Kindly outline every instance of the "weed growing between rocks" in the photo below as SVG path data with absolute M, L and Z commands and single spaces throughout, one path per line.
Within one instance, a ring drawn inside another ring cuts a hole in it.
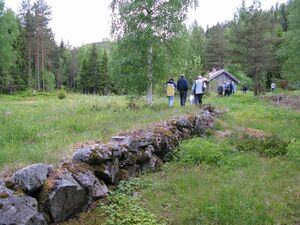
M 116 225 L 114 224 L 123 225 L 141 224 L 146 225 L 164 225 L 167 223 L 162 222 L 155 216 L 150 212 L 141 207 L 138 202 L 137 198 L 139 194 L 137 191 L 137 187 L 141 186 L 141 180 L 136 178 L 125 182 L 121 182 L 117 190 L 110 194 L 108 198 L 109 204 L 101 204 L 100 207 L 104 212 L 106 219 L 105 224 L 110 225 Z

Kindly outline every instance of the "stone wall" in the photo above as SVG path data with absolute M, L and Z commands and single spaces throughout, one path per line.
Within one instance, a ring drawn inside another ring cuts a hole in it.
M 195 136 L 202 136 L 207 128 L 211 128 L 215 118 L 222 113 L 209 106 L 204 106 L 197 115 L 187 115 L 174 118 L 167 121 L 154 124 L 151 128 L 138 130 L 121 134 L 112 138 L 112 141 L 106 144 L 92 144 L 76 150 L 71 160 L 65 161 L 55 166 L 40 164 L 31 165 L 19 170 L 10 177 L 4 180 L 0 180 L 0 224 L 13 224 L 40 225 L 61 222 L 88 208 L 89 204 L 94 200 L 107 196 L 109 191 L 106 185 L 115 185 L 121 180 L 125 180 L 136 176 L 143 171 L 154 171 L 160 168 L 163 162 L 170 160 L 173 152 L 181 141 Z

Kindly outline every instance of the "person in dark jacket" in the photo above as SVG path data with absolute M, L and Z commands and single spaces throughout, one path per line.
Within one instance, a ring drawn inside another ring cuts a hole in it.
M 224 88 L 223 84 L 220 84 L 217 89 L 218 95 L 219 96 L 223 97 L 221 96 L 223 96 Z
M 224 96 L 230 96 L 230 86 L 229 82 L 227 82 L 224 87 Z
M 182 74 L 181 73 L 180 78 L 177 83 L 177 88 L 179 92 L 180 98 L 180 104 L 181 106 L 185 106 L 186 100 L 187 98 L 188 84 L 187 80 L 186 80 L 184 75 Z

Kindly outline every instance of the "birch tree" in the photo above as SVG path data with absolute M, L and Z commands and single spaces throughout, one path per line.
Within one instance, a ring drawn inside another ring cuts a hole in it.
M 197 7 L 198 1 L 196 0 L 112 0 L 111 6 L 113 14 L 112 25 L 112 32 L 115 38 L 119 39 L 126 37 L 139 45 L 140 51 L 146 51 L 147 63 L 141 66 L 146 66 L 147 92 L 146 100 L 147 104 L 152 104 L 153 100 L 153 55 L 155 54 L 153 51 L 153 46 L 155 43 L 167 41 L 179 35 L 180 31 L 187 16 L 188 10 L 191 7 Z

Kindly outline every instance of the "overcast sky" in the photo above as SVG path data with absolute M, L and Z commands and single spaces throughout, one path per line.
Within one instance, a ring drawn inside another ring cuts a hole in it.
M 70 0 L 45 0 L 52 9 L 52 21 L 50 22 L 50 26 L 55 34 L 55 38 L 58 43 L 62 39 L 74 46 L 79 46 L 83 44 L 102 41 L 105 38 L 109 38 L 110 34 L 110 13 L 109 4 L 112 0 L 86 0 L 82 1 Z M 189 14 L 188 24 L 195 20 L 204 28 L 215 25 L 218 22 L 223 22 L 227 20 L 231 20 L 238 7 L 240 7 L 242 0 L 199 0 L 199 6 L 196 11 L 192 9 Z M 264 9 L 268 9 L 277 2 L 279 3 L 286 2 L 286 0 L 261 0 L 263 10 Z M 5 0 L 5 6 L 11 8 L 16 12 L 21 1 L 22 0 Z M 247 5 L 251 4 L 253 0 L 246 0 Z

